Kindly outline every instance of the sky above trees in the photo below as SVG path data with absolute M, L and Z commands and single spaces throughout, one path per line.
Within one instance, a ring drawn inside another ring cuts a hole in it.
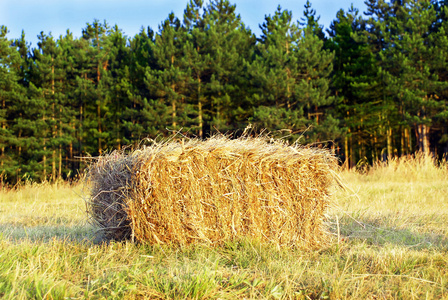
M 142 26 L 149 26 L 156 31 L 161 22 L 167 17 L 170 12 L 174 12 L 176 16 L 181 16 L 189 0 L 132 0 L 128 1 L 114 0 L 36 0 L 0 0 L 0 23 L 7 26 L 9 31 L 8 38 L 19 38 L 23 29 L 28 40 L 35 47 L 37 43 L 37 37 L 42 30 L 47 35 L 50 31 L 55 38 L 65 34 L 68 28 L 73 33 L 75 37 L 79 37 L 87 22 L 91 22 L 95 19 L 102 21 L 106 20 L 112 26 L 117 24 L 129 38 L 140 32 Z M 257 36 L 261 33 L 258 25 L 264 22 L 264 15 L 273 15 L 278 5 L 293 12 L 293 19 L 298 20 L 303 16 L 303 10 L 306 0 L 279 0 L 275 1 L 267 0 L 235 0 L 236 12 L 240 14 L 243 21 Z M 315 0 L 311 2 L 313 7 L 321 18 L 319 23 L 328 28 L 332 20 L 336 19 L 336 14 L 339 9 L 347 10 L 352 4 L 362 12 L 366 7 L 363 0 L 341 0 L 337 1 L 325 0 Z

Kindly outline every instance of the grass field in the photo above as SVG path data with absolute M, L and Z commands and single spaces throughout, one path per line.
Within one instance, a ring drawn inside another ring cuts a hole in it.
M 379 165 L 366 172 L 345 171 L 340 174 L 347 187 L 346 191 L 334 187 L 333 205 L 328 212 L 330 245 L 324 250 L 312 252 L 277 248 L 255 240 L 243 240 L 215 248 L 200 246 L 177 249 L 160 246 L 136 245 L 130 242 L 120 243 L 101 243 L 95 240 L 94 228 L 87 224 L 83 197 L 87 196 L 81 184 L 26 184 L 16 190 L 0 189 L 0 299 L 101 299 L 105 298 L 204 299 L 448 299 L 448 166 L 435 167 L 429 158 L 420 157 L 412 160 L 395 160 L 384 166 Z

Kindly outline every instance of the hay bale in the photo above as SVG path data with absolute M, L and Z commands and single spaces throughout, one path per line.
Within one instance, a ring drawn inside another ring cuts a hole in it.
M 329 203 L 329 188 L 332 183 L 332 171 L 337 167 L 336 158 L 324 149 L 288 145 L 281 141 L 274 141 L 264 137 L 232 139 L 221 136 L 216 136 L 206 140 L 172 141 L 137 150 L 129 154 L 117 151 L 101 157 L 90 167 L 89 175 L 92 185 L 89 213 L 103 229 L 107 238 L 122 239 L 131 237 L 140 242 L 185 245 L 200 242 L 215 244 L 243 237 L 251 237 L 271 242 L 279 245 L 318 248 L 325 243 L 324 213 Z

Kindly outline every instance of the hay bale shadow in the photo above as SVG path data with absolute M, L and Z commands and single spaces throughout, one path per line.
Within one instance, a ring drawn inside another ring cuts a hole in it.
M 34 242 L 48 242 L 56 239 L 57 240 L 79 243 L 92 243 L 94 244 L 103 242 L 101 238 L 95 234 L 94 228 L 90 225 L 84 224 L 68 226 L 62 225 L 51 225 L 21 226 L 14 224 L 5 223 L 0 225 L 1 238 L 9 240 L 19 242 L 23 240 Z
M 382 218 L 374 217 L 366 217 L 366 216 L 355 218 L 344 216 L 338 220 L 333 219 L 328 223 L 331 223 L 330 230 L 334 236 L 340 235 L 339 239 L 346 240 L 352 240 L 364 242 L 370 245 L 374 245 L 379 247 L 383 247 L 387 245 L 392 245 L 411 248 L 416 250 L 427 249 L 433 249 L 448 250 L 448 236 L 430 232 L 419 232 L 418 230 L 401 226 L 401 228 L 392 226 L 388 226 L 383 223 L 387 216 L 382 216 Z M 335 224 L 339 221 L 339 225 Z

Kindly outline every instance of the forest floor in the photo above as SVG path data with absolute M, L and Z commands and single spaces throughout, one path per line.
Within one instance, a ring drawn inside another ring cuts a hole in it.
M 198 246 L 177 249 L 161 246 L 137 245 L 131 242 L 117 242 L 103 243 L 95 241 L 95 230 L 87 221 L 84 199 L 87 195 L 82 184 L 25 184 L 16 190 L 0 188 L 0 299 L 101 299 L 105 298 L 200 299 L 448 299 L 448 166 L 435 167 L 428 158 L 415 160 L 395 160 L 384 166 L 379 165 L 365 172 L 343 171 L 340 175 L 348 189 L 333 188 L 332 207 L 328 210 L 329 246 L 319 251 L 303 251 L 295 249 L 283 249 L 253 240 L 243 240 L 218 247 Z

